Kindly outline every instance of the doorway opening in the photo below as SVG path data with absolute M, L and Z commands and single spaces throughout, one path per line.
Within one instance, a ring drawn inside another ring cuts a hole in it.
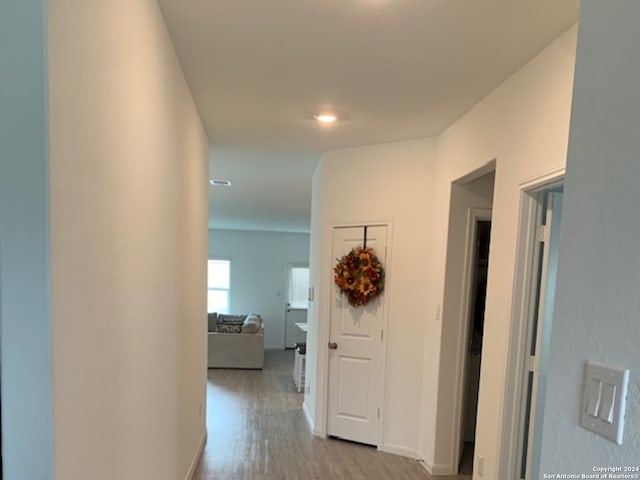
M 438 404 L 436 436 L 439 440 L 436 446 L 436 457 L 443 466 L 441 474 L 472 473 L 476 422 L 482 352 L 482 334 L 484 330 L 484 309 L 487 287 L 491 225 L 495 172 L 495 162 L 490 162 L 485 166 L 452 183 L 451 190 L 445 274 L 444 294 L 442 306 L 442 346 L 440 357 L 440 374 L 438 384 Z
M 556 185 L 537 194 L 540 216 L 536 226 L 532 277 L 529 292 L 531 309 L 527 319 L 525 351 L 521 353 L 525 360 L 525 367 L 520 388 L 522 393 L 520 418 L 517 478 L 527 480 L 539 478 L 539 464 L 541 449 L 541 438 L 546 389 L 547 366 L 550 346 L 556 283 L 559 239 L 563 191 L 562 185 Z
M 285 320 L 284 343 L 285 349 L 291 349 L 296 348 L 296 345 L 306 344 L 306 331 L 302 326 L 306 326 L 307 320 L 309 297 L 309 265 L 300 263 L 289 263 L 287 267 L 287 302 L 285 308 Z
M 473 215 L 471 227 L 475 233 L 472 237 L 473 241 L 473 250 L 469 252 L 471 259 L 470 268 L 467 274 L 470 278 L 470 284 L 468 300 L 468 324 L 466 364 L 462 418 L 462 429 L 461 433 L 464 443 L 458 467 L 459 474 L 471 474 L 473 470 L 473 463 L 480 379 L 480 373 L 483 339 L 489 258 L 489 251 L 491 228 L 490 211 L 485 211 L 483 216 Z
M 510 347 L 505 402 L 501 476 L 523 480 L 539 478 L 539 465 L 546 390 L 547 370 L 554 308 L 563 195 L 563 181 L 561 173 L 522 187 L 521 216 L 517 262 L 516 266 L 512 337 Z

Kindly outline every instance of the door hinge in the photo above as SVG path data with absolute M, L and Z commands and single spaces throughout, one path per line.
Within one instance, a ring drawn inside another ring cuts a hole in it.
M 380 419 L 381 411 L 380 413 L 380 408 L 378 408 L 377 411 L 377 418 Z
M 538 371 L 538 366 L 539 368 L 538 361 L 538 357 L 534 355 L 530 355 L 528 358 L 527 370 L 534 373 Z
M 536 232 L 537 240 L 538 242 L 545 243 L 548 241 L 548 235 L 547 237 L 548 229 L 547 225 L 539 225 Z
M 381 330 L 380 335 L 380 339 L 382 343 L 384 336 L 384 330 Z

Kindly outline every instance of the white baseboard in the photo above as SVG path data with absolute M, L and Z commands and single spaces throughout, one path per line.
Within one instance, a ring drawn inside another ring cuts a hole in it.
M 420 459 L 419 461 L 423 466 L 429 475 L 434 476 L 454 475 L 454 469 L 451 465 L 441 464 L 434 464 L 426 460 Z
M 308 425 L 311 431 L 312 435 L 320 437 L 326 437 L 324 430 L 316 428 L 311 415 L 307 407 L 306 402 L 303 402 L 303 406 L 302 406 L 304 414 Z
M 198 463 L 202 455 L 207 439 L 207 430 L 204 431 L 198 447 L 195 453 L 189 469 L 185 478 L 185 480 L 192 480 L 194 474 Z
M 308 410 L 306 402 L 303 402 L 302 408 L 303 410 L 304 415 L 311 432 L 314 432 L 314 423 L 310 414 Z
M 410 458 L 414 459 L 418 458 L 416 450 L 406 447 L 398 445 L 384 443 L 378 446 L 378 450 L 388 453 Z

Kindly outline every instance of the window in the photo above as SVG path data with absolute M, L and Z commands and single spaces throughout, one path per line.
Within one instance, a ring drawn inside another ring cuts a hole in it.
M 230 291 L 230 260 L 210 259 L 208 262 L 208 289 L 207 296 L 208 312 L 229 313 L 230 307 L 230 301 L 229 297 Z
M 288 303 L 291 308 L 302 309 L 308 309 L 309 270 L 308 266 L 289 265 L 289 271 L 288 280 L 289 286 Z

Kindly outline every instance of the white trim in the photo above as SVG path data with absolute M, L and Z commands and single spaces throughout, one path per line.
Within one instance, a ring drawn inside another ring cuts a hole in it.
M 530 325 L 527 332 L 526 345 L 532 345 L 534 337 L 533 332 L 533 325 L 536 324 L 535 349 L 533 357 L 528 351 L 529 364 L 525 370 L 525 375 L 533 375 L 530 403 L 529 426 L 527 444 L 525 479 L 532 478 L 533 468 L 532 462 L 534 454 L 536 435 L 535 428 L 536 420 L 539 415 L 538 408 L 538 402 L 540 375 L 539 367 L 542 341 L 545 329 L 545 320 L 547 297 L 547 287 L 550 250 L 550 236 L 552 227 L 553 207 L 553 194 L 549 191 L 537 195 L 539 202 L 543 195 L 546 200 L 546 210 L 541 209 L 541 215 L 536 225 L 539 230 L 544 219 L 543 238 L 537 235 L 536 242 L 545 244 L 541 255 L 539 251 L 535 258 L 542 258 L 541 269 L 538 276 L 540 280 L 537 290 L 537 298 L 533 292 L 529 293 L 531 303 L 535 303 L 538 309 L 535 316 L 533 311 L 528 318 Z M 525 409 L 527 405 L 523 404 L 521 408 Z
M 454 180 L 453 179 L 453 183 L 460 184 L 465 184 L 473 181 L 483 176 L 496 171 L 497 158 L 494 158 L 481 167 L 478 168 Z
M 498 478 L 511 478 L 515 473 L 519 446 L 518 435 L 520 427 L 520 410 L 522 402 L 522 393 L 520 387 L 523 378 L 522 373 L 525 367 L 524 357 L 522 353 L 526 351 L 527 318 L 531 308 L 529 294 L 533 265 L 534 252 L 536 242 L 531 240 L 535 237 L 537 218 L 537 203 L 535 198 L 522 191 L 520 203 L 521 207 L 515 270 L 511 322 L 507 358 L 507 369 L 505 379 L 503 421 L 501 436 L 499 473 Z
M 564 177 L 567 168 L 563 165 L 546 171 L 540 174 L 520 181 L 520 210 L 518 224 L 518 231 L 512 307 L 504 387 L 503 396 L 503 414 L 497 451 L 499 451 L 498 478 L 515 478 L 519 452 L 522 448 L 519 432 L 521 428 L 521 410 L 523 401 L 522 386 L 526 364 L 525 354 L 527 347 L 528 319 L 533 307 L 530 296 L 535 253 L 539 247 L 536 237 L 536 230 L 541 212 L 536 194 L 560 182 Z
M 380 402 L 380 411 L 378 435 L 378 445 L 384 445 L 386 436 L 386 413 L 388 378 L 388 365 L 387 360 L 388 354 L 389 320 L 388 322 L 391 297 L 390 295 L 392 282 L 392 247 L 393 231 L 391 221 L 384 225 L 387 229 L 387 234 L 385 256 L 385 287 L 386 296 L 384 304 L 382 327 L 384 332 L 381 344 L 381 358 L 382 380 Z M 413 458 L 416 458 L 418 452 L 414 452 Z
M 306 401 L 304 401 L 302 405 L 302 409 L 308 426 L 312 434 L 316 435 L 315 430 L 315 429 L 312 417 L 309 412 L 308 409 Z
M 316 320 L 316 360 L 315 364 L 316 374 L 315 403 L 315 410 L 314 435 L 326 437 L 326 433 L 328 401 L 328 371 L 329 359 L 327 350 L 324 346 L 329 342 L 329 331 L 328 322 L 322 321 L 319 316 Z M 322 225 L 319 263 L 316 267 L 319 271 L 316 314 L 324 313 L 326 318 L 329 314 L 331 306 L 332 270 L 324 263 L 332 259 L 333 228 L 330 224 L 327 232 Z M 320 418 L 317 418 L 318 413 Z
M 411 448 L 399 445 L 389 444 L 384 443 L 379 445 L 378 450 L 383 452 L 397 455 L 414 459 L 417 459 L 418 455 L 416 450 Z
M 334 223 L 330 225 L 331 230 L 335 229 L 346 228 L 361 228 L 366 227 L 381 227 L 386 226 L 388 227 L 391 223 L 391 221 L 366 221 L 362 222 L 340 222 Z
M 459 331 L 456 348 L 456 364 L 454 370 L 455 379 L 453 397 L 453 424 L 452 441 L 450 451 L 450 465 L 456 465 L 460 456 L 460 440 L 462 435 L 463 399 L 465 389 L 468 346 L 470 305 L 472 300 L 472 277 L 474 269 L 473 261 L 476 253 L 475 242 L 478 221 L 492 221 L 492 210 L 488 208 L 469 208 L 467 214 L 466 238 L 465 247 L 465 256 L 463 268 L 463 283 L 460 296 Z M 458 473 L 455 470 L 452 474 Z
M 426 460 L 419 460 L 419 462 L 424 468 L 430 476 L 454 475 L 453 469 L 450 465 L 442 464 L 433 464 Z
M 205 447 L 207 440 L 208 434 L 206 428 L 203 433 L 197 449 L 193 458 L 186 476 L 184 480 L 192 480 L 195 473 L 196 468 L 199 462 Z
M 566 171 L 566 165 L 562 164 L 535 175 L 524 179 L 518 182 L 519 188 L 523 191 L 530 191 L 530 193 L 536 190 L 544 189 L 546 187 L 550 184 L 555 183 L 562 179 L 565 175 Z

